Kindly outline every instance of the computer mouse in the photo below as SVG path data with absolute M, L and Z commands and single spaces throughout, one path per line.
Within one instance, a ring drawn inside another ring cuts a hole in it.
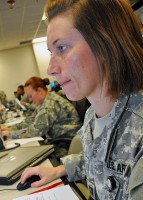
M 41 179 L 40 178 L 38 175 L 34 175 L 32 176 L 26 179 L 28 180 L 24 181 L 26 182 L 22 184 L 20 181 L 17 186 L 17 190 L 21 191 L 26 189 L 30 188 L 32 183 L 37 181 Z

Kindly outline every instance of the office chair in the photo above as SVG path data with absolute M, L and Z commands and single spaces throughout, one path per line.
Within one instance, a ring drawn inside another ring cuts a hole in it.
M 78 135 L 76 135 L 72 140 L 68 151 L 68 155 L 73 154 L 78 154 L 81 150 L 82 152 L 82 145 L 80 141 L 80 139 Z M 86 185 L 86 183 L 84 180 L 82 181 L 75 182 L 75 183 L 79 189 L 83 194 L 86 198 L 87 199 L 89 199 L 90 195 L 88 189 Z
M 81 150 L 82 152 L 82 145 L 80 141 L 80 139 L 78 135 L 74 136 L 74 137 L 71 142 L 69 147 L 68 154 L 68 155 L 73 154 L 78 154 Z
M 91 105 L 89 101 L 85 98 L 84 99 L 77 101 L 71 101 L 71 102 L 74 106 L 76 109 L 78 113 L 82 123 L 84 122 L 84 118 L 86 111 L 89 107 Z

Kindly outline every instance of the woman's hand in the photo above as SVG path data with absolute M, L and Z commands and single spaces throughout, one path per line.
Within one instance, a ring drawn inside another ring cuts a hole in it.
M 58 178 L 62 176 L 66 175 L 65 169 L 63 165 L 61 165 L 57 167 L 46 167 L 42 166 L 30 167 L 25 169 L 21 176 L 20 181 L 23 184 L 26 180 L 27 178 L 33 176 L 31 175 L 36 175 L 40 176 L 40 179 L 42 179 L 31 184 L 31 187 L 37 187 L 41 186 Z
M 3 112 L 7 109 L 4 108 L 0 108 L 0 112 Z
M 9 133 L 11 129 L 7 127 L 1 127 L 2 135 L 4 136 L 8 136 Z
M 26 106 L 27 103 L 24 101 L 20 101 L 20 103 L 24 106 Z

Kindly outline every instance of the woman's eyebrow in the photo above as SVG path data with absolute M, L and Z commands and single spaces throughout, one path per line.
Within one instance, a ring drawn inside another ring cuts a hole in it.
M 55 45 L 59 40 L 60 39 L 56 39 L 55 42 L 54 40 L 52 44 Z
M 60 40 L 58 39 L 56 39 L 56 40 L 52 42 L 52 44 L 53 46 L 57 44 L 56 43 Z M 49 48 L 46 49 L 51 52 Z

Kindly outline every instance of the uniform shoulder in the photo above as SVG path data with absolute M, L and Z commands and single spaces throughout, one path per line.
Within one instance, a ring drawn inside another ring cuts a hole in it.
M 130 103 L 130 108 L 128 109 L 131 109 L 133 113 L 137 115 L 142 118 L 143 118 L 143 91 L 138 92 L 140 93 L 136 93 L 132 94 L 130 100 L 131 98 Z

